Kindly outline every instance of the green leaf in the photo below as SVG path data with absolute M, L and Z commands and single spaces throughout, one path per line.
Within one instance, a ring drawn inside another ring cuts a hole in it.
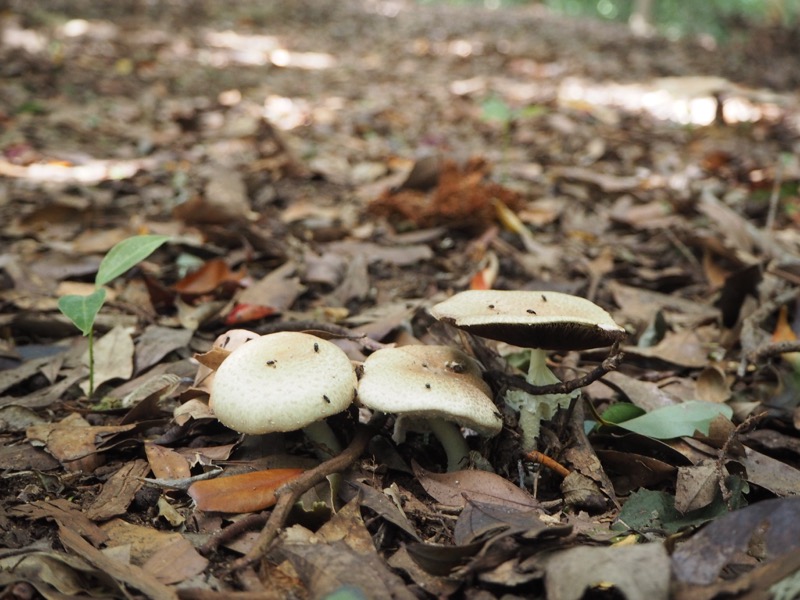
M 59 298 L 58 303 L 59 310 L 70 319 L 77 328 L 86 336 L 91 332 L 95 319 L 106 298 L 106 289 L 99 288 L 87 296 L 75 295 L 67 295 Z
M 170 238 L 169 236 L 159 235 L 140 235 L 123 240 L 112 247 L 103 259 L 98 270 L 95 281 L 97 286 L 102 286 L 121 275 L 147 257 Z
M 601 416 L 602 420 L 608 423 L 617 424 L 634 419 L 647 413 L 641 408 L 629 402 L 620 402 L 612 405 L 603 412 Z
M 619 423 L 618 426 L 638 434 L 657 439 L 668 439 L 692 435 L 699 430 L 704 436 L 708 434 L 711 421 L 720 413 L 730 419 L 733 410 L 727 405 L 708 402 L 694 401 L 688 401 L 679 404 L 667 406 L 652 411 L 644 415 Z
M 508 124 L 513 118 L 513 114 L 511 109 L 507 103 L 502 99 L 496 96 L 492 96 L 484 101 L 481 107 L 482 111 L 482 118 L 486 121 L 495 121 L 504 124 Z
M 629 530 L 640 531 L 656 529 L 660 529 L 670 534 L 675 533 L 686 527 L 698 526 L 728 512 L 726 504 L 720 495 L 712 504 L 683 514 L 675 510 L 675 497 L 664 492 L 647 490 L 642 489 L 630 495 L 623 507 L 616 522 L 612 524 L 611 529 L 615 531 L 624 531 Z

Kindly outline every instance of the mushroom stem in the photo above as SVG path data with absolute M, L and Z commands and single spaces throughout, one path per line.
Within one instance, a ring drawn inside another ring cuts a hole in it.
M 569 406 L 572 399 L 579 396 L 581 390 L 575 390 L 569 394 L 553 394 L 533 395 L 518 389 L 507 391 L 505 398 L 506 404 L 520 413 L 519 424 L 522 434 L 522 451 L 527 452 L 536 449 L 536 444 L 539 434 L 541 421 L 551 419 L 560 408 Z M 530 355 L 530 363 L 526 380 L 529 384 L 537 386 L 560 383 L 559 379 L 549 368 L 546 363 L 546 353 L 541 349 L 532 349 Z
M 469 448 L 459 428 L 453 423 L 441 418 L 430 418 L 425 420 L 425 422 L 444 448 L 447 458 L 447 472 L 457 471 L 466 468 L 469 458 Z
M 334 432 L 325 420 L 319 420 L 310 424 L 303 428 L 303 431 L 309 440 L 313 441 L 315 453 L 320 460 L 327 460 L 337 455 L 342 451 L 342 447 Z

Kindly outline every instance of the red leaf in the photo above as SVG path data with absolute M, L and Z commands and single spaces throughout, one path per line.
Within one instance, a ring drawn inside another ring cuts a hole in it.
M 275 492 L 281 486 L 297 478 L 305 470 L 297 468 L 265 470 L 195 482 L 188 488 L 188 494 L 195 502 L 198 509 L 205 511 L 211 511 L 229 513 L 238 513 L 259 511 L 274 505 L 276 501 Z
M 225 318 L 225 325 L 235 325 L 247 322 L 258 320 L 267 316 L 275 315 L 279 312 L 274 307 L 252 304 L 245 304 L 236 305 Z

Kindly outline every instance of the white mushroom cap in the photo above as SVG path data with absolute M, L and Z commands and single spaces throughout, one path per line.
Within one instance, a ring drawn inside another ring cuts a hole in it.
M 615 322 L 609 313 L 589 300 L 568 294 L 549 291 L 518 291 L 472 290 L 458 293 L 431 308 L 430 312 L 436 318 L 479 336 L 502 341 L 521 347 L 554 350 L 581 350 L 609 346 L 625 337 L 626 330 Z
M 244 329 L 232 329 L 218 336 L 212 344 L 212 350 L 226 350 L 231 352 L 245 343 L 261 336 L 257 333 Z M 199 389 L 210 390 L 215 371 L 211 368 L 201 364 L 198 368 L 194 382 L 194 386 Z
M 497 434 L 502 429 L 502 419 L 491 398 L 491 390 L 483 380 L 478 366 L 474 360 L 459 350 L 445 346 L 410 345 L 401 347 L 380 349 L 369 356 L 363 364 L 363 373 L 359 382 L 358 393 L 359 401 L 368 408 L 400 416 L 422 419 L 440 418 L 471 428 L 481 434 L 489 436 Z
M 279 332 L 258 337 L 234 350 L 219 366 L 212 384 L 210 402 L 217 418 L 225 425 L 239 432 L 254 434 L 282 431 L 294 431 L 346 409 L 354 399 L 357 378 L 349 358 L 341 349 L 332 343 L 311 335 L 297 332 Z

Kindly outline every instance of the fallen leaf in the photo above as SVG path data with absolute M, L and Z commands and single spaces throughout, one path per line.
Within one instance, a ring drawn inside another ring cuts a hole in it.
M 116 326 L 94 344 L 94 385 L 96 390 L 105 382 L 115 379 L 127 379 L 132 376 L 134 368 L 134 354 L 135 348 L 130 329 L 123 326 Z M 80 385 L 86 394 L 88 392 L 89 384 L 88 380 Z M 88 350 L 82 360 L 88 367 L 89 359 Z
M 187 493 L 195 502 L 198 510 L 232 513 L 254 512 L 274 505 L 276 501 L 275 491 L 282 486 L 296 478 L 305 471 L 297 468 L 289 469 L 273 469 L 235 475 L 219 477 L 209 480 L 197 481 L 190 486 Z
M 43 519 L 52 519 L 57 521 L 62 525 L 80 534 L 97 548 L 108 540 L 108 535 L 81 512 L 79 507 L 65 499 L 56 498 L 51 500 L 42 500 L 14 507 L 9 510 L 9 514 L 26 518 L 30 520 Z
M 716 581 L 725 566 L 731 566 L 737 562 L 749 562 L 755 559 L 762 561 L 772 561 L 788 553 L 800 551 L 800 497 L 765 500 L 720 517 L 690 538 L 678 544 L 672 556 L 672 570 L 681 582 L 704 585 L 708 585 Z
M 49 452 L 70 471 L 83 471 L 92 472 L 104 462 L 104 455 L 97 453 L 97 439 L 100 434 L 117 433 L 129 431 L 135 427 L 134 425 L 114 426 L 92 426 L 77 413 L 73 413 L 61 421 L 53 424 L 34 425 L 26 430 L 27 441 L 45 444 Z
M 73 552 L 106 575 L 114 580 L 139 590 L 152 600 L 178 600 L 178 595 L 176 591 L 163 584 L 153 576 L 137 566 L 120 563 L 106 556 L 100 551 L 95 549 L 78 534 L 64 527 L 59 527 L 59 538 L 64 547 Z
M 119 515 L 125 514 L 135 495 L 143 485 L 142 478 L 146 476 L 150 469 L 146 461 L 139 459 L 126 463 L 105 482 L 99 494 L 86 508 L 86 516 L 95 521 L 103 521 Z
M 154 477 L 158 479 L 176 479 L 187 478 L 191 476 L 191 470 L 188 462 L 185 457 L 176 451 L 166 447 L 151 443 L 145 443 L 144 447 L 147 460 Z
M 617 424 L 618 426 L 630 431 L 658 439 L 668 439 L 686 436 L 691 436 L 697 431 L 708 436 L 711 420 L 719 414 L 723 414 L 727 418 L 732 417 L 732 410 L 728 405 L 690 400 L 676 405 L 662 407 L 635 418 Z
M 237 287 L 246 275 L 244 268 L 235 272 L 230 269 L 225 261 L 221 259 L 213 259 L 204 263 L 200 268 L 193 271 L 174 284 L 173 288 L 181 294 L 191 296 L 208 294 L 224 287 Z
M 621 547 L 578 547 L 554 553 L 546 562 L 545 584 L 548 600 L 581 600 L 589 590 L 614 588 L 626 598 L 637 598 L 653 600 L 665 600 L 669 597 L 670 577 L 669 556 L 663 544 L 655 542 Z
M 472 500 L 519 508 L 526 507 L 531 508 L 539 506 L 538 501 L 526 491 L 500 476 L 486 471 L 472 470 L 465 470 L 446 473 L 435 473 L 424 470 L 414 462 L 413 467 L 414 472 L 425 491 L 443 505 L 464 507 L 468 500 Z
M 225 324 L 231 326 L 254 321 L 260 320 L 268 316 L 274 316 L 280 313 L 274 307 L 254 304 L 247 304 L 237 303 L 234 307 L 226 316 L 224 320 Z

